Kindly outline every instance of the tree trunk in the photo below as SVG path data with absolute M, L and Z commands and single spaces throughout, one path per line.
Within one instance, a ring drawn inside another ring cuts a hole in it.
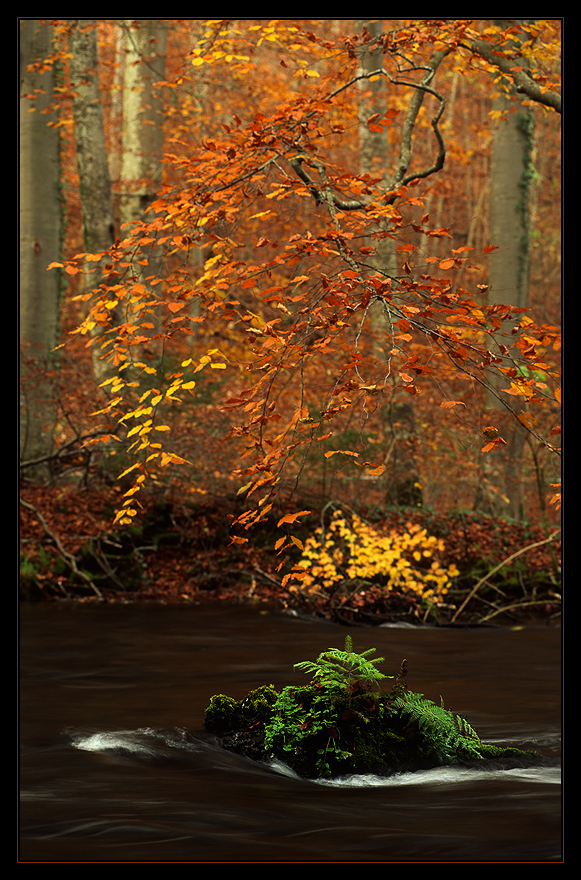
M 74 91 L 73 106 L 74 125 L 83 225 L 84 246 L 87 253 L 102 254 L 114 244 L 115 237 L 111 187 L 98 76 L 98 58 L 96 26 L 93 21 L 77 20 L 69 38 L 71 79 Z M 94 330 L 93 361 L 95 377 L 99 383 L 111 373 L 110 368 L 97 343 L 106 328 L 98 325 Z M 96 289 L 101 281 L 102 269 L 101 263 L 91 262 L 90 273 L 85 275 L 84 282 L 87 292 Z M 113 310 L 108 315 L 109 324 L 115 324 L 116 316 Z
M 19 204 L 20 212 L 20 322 L 21 364 L 20 449 L 21 459 L 30 461 L 45 457 L 51 453 L 56 410 L 52 377 L 56 366 L 52 350 L 56 346 L 59 320 L 59 275 L 55 270 L 47 271 L 47 266 L 60 257 L 59 142 L 58 129 L 46 124 L 51 119 L 43 112 L 53 101 L 54 73 L 52 68 L 43 73 L 28 70 L 28 66 L 47 57 L 52 51 L 51 28 L 37 20 L 28 19 L 20 22 L 20 164 Z M 46 476 L 46 464 L 27 469 L 27 476 Z M 37 96 L 34 100 L 26 96 L 33 94 Z
M 165 66 L 167 47 L 167 22 L 152 20 L 125 21 L 125 53 L 123 77 L 123 113 L 121 187 L 121 222 L 126 223 L 142 219 L 144 212 L 155 196 L 161 183 L 162 167 L 161 162 L 164 138 L 163 129 L 162 103 L 154 82 L 165 79 Z
M 409 395 L 394 388 L 381 409 L 381 415 L 387 463 L 384 500 L 387 505 L 399 507 L 422 507 L 423 495 L 417 467 L 417 441 L 413 408 L 406 399 Z M 389 145 L 386 129 L 380 132 L 370 130 L 367 120 L 373 115 L 383 116 L 387 109 L 385 80 L 380 76 L 374 81 L 361 80 L 358 111 L 360 172 L 382 180 L 385 186 L 389 186 Z M 378 357 L 386 366 L 389 362 L 388 350 L 392 347 L 390 330 L 383 305 L 375 304 L 369 311 L 369 319 L 376 337 Z M 397 275 L 395 241 L 389 237 L 370 240 L 376 251 L 370 260 L 380 271 L 393 277 Z M 383 67 L 383 52 L 372 44 L 363 42 L 360 59 L 360 70 L 368 74 Z M 383 34 L 383 22 L 374 20 L 358 20 L 358 33 L 368 33 L 372 41 Z
M 530 223 L 529 197 L 532 144 L 532 115 L 528 109 L 518 104 L 514 113 L 515 104 L 502 94 L 493 100 L 493 109 L 503 113 L 494 127 L 491 153 L 489 218 L 491 243 L 499 247 L 490 255 L 488 303 L 526 308 L 528 304 Z M 522 518 L 522 466 L 525 444 L 525 432 L 516 419 L 507 416 L 500 421 L 507 425 L 501 431 L 507 443 L 503 462 L 496 476 L 489 475 L 489 479 L 497 483 L 499 504 L 494 505 L 498 513 L 517 519 Z M 520 399 L 513 395 L 504 395 L 501 389 L 507 387 L 509 381 L 505 379 L 498 383 L 490 402 L 495 410 L 508 413 L 502 399 L 515 412 L 521 408 Z M 518 354 L 511 332 L 512 322 L 506 322 L 499 332 L 498 342 L 506 346 L 508 359 L 517 358 Z
M 155 198 L 161 184 L 164 135 L 163 130 L 163 104 L 155 83 L 165 79 L 165 70 L 167 46 L 167 22 L 156 20 L 126 20 L 124 26 L 123 98 L 122 151 L 120 181 L 120 221 L 122 225 L 144 220 L 146 210 Z M 148 275 L 160 275 L 160 257 L 153 246 L 147 250 L 148 266 L 141 271 L 141 281 Z M 159 330 L 160 319 L 157 314 L 155 318 Z

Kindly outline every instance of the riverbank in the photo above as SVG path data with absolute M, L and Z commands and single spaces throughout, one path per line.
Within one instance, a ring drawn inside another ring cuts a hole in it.
M 194 505 L 181 503 L 178 499 L 149 499 L 134 526 L 117 531 L 112 529 L 111 492 L 85 492 L 69 488 L 49 488 L 26 483 L 21 486 L 20 529 L 20 596 L 27 601 L 127 602 L 160 601 L 169 603 L 246 602 L 273 604 L 293 614 L 317 617 L 349 625 L 374 625 L 394 623 L 443 625 L 492 623 L 514 625 L 526 620 L 559 622 L 561 602 L 560 558 L 561 546 L 560 530 L 496 519 L 479 514 L 455 511 L 443 514 L 428 510 L 377 508 L 357 511 L 358 516 L 374 534 L 404 534 L 420 530 L 438 543 L 437 559 L 443 570 L 455 571 L 443 595 L 426 596 L 419 590 L 388 586 L 380 578 L 351 576 L 307 587 L 299 580 L 286 578 L 301 561 L 307 541 L 343 506 L 329 504 L 289 524 L 278 525 L 282 519 L 303 508 L 280 508 L 251 530 L 232 530 L 231 523 L 244 510 L 238 498 L 218 498 Z M 288 547 L 281 554 L 275 545 L 286 535 Z M 410 549 L 406 565 L 416 564 Z

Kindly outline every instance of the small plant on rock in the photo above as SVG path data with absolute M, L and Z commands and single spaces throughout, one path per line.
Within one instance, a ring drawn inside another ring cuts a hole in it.
M 352 694 L 358 692 L 379 691 L 378 684 L 380 680 L 393 677 L 384 674 L 376 668 L 376 664 L 384 662 L 384 658 L 367 659 L 369 655 L 375 652 L 375 648 L 359 653 L 354 652 L 351 637 L 347 635 L 344 649 L 330 648 L 320 654 L 316 661 L 304 661 L 293 665 L 307 673 L 312 674 L 315 685 L 326 690 L 328 694 L 343 695 L 347 694 L 350 700 Z
M 468 721 L 445 708 L 441 698 L 439 705 L 419 694 L 411 692 L 406 685 L 407 661 L 402 661 L 401 668 L 389 692 L 383 692 L 381 682 L 389 677 L 376 668 L 383 658 L 370 658 L 375 648 L 358 653 L 354 651 L 351 636 L 346 636 L 344 649 L 330 648 L 320 653 L 316 660 L 296 663 L 295 667 L 312 676 L 312 681 L 304 686 L 288 686 L 278 693 L 272 685 L 258 688 L 239 702 L 223 695 L 214 696 L 206 712 L 206 728 L 220 737 L 224 746 L 259 760 L 281 759 L 303 777 L 327 777 L 352 773 L 388 773 L 492 758 L 525 759 L 533 754 L 484 744 Z

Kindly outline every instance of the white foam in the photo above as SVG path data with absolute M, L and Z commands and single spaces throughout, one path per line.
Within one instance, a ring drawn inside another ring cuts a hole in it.
M 138 738 L 148 731 L 138 730 L 140 731 L 120 731 L 93 733 L 86 735 L 76 735 L 73 739 L 73 746 L 78 749 L 86 751 L 99 752 L 114 750 L 121 750 L 133 753 L 144 754 L 151 754 L 153 750 Z
M 483 770 L 446 766 L 418 772 L 397 774 L 387 777 L 365 774 L 327 780 L 316 780 L 319 784 L 340 787 L 388 787 L 428 785 L 433 786 L 446 786 L 483 781 L 506 779 L 512 779 L 536 783 L 561 784 L 561 767 L 541 767 L 521 768 L 505 770 Z

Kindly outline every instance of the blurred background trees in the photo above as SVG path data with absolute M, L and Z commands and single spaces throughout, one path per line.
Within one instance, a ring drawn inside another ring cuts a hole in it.
M 402 20 L 21 20 L 21 451 L 25 479 L 37 475 L 31 463 L 41 458 L 46 480 L 78 481 L 116 493 L 131 487 L 131 477 L 116 478 L 134 464 L 137 435 L 144 456 L 164 453 L 144 440 L 167 428 L 173 458 L 188 465 L 152 467 L 147 491 L 183 500 L 253 491 L 261 480 L 283 498 L 302 498 L 315 505 L 332 498 L 356 505 L 479 510 L 498 516 L 538 522 L 559 516 L 548 502 L 559 479 L 558 446 L 560 349 L 560 118 L 556 111 L 560 58 L 560 21 Z M 474 315 L 488 306 L 525 308 L 535 332 L 512 334 L 515 317 L 498 311 L 497 348 L 488 347 Z M 505 369 L 483 386 L 476 366 L 449 354 L 463 345 L 490 353 L 489 367 Z M 355 312 L 356 284 L 375 278 L 383 297 Z M 449 316 L 445 346 L 436 344 L 428 298 Z M 122 415 L 138 408 L 162 396 L 136 435 Z M 451 314 L 458 301 L 471 302 L 471 325 Z M 275 459 L 275 445 L 295 443 L 297 448 Z M 341 272 L 349 303 L 333 288 Z M 455 350 L 448 332 L 456 321 Z M 493 426 L 505 443 L 489 438 Z

